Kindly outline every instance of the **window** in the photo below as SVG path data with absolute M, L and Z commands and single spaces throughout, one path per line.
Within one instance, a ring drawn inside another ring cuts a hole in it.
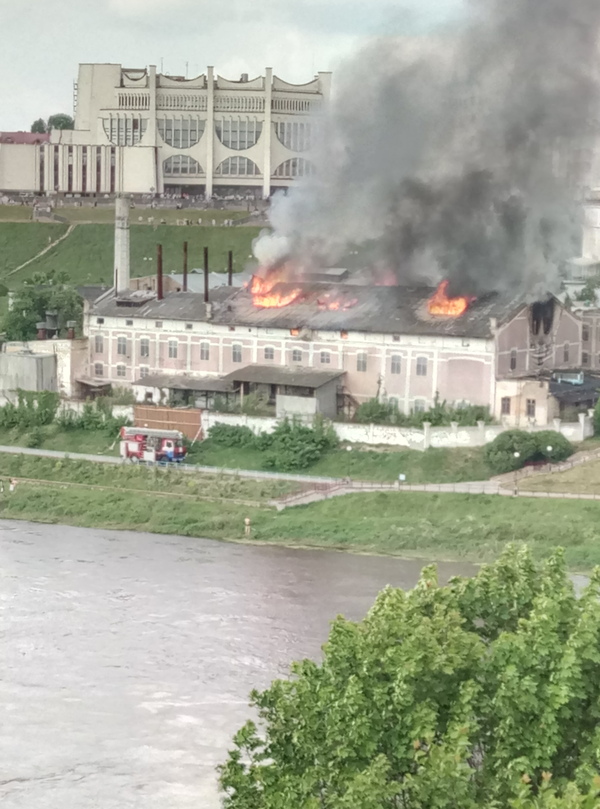
M 284 178 L 292 178 L 310 176 L 315 173 L 314 165 L 309 161 L 303 158 L 291 158 L 280 164 L 273 172 L 273 177 Z
M 582 325 L 582 341 L 584 342 L 588 342 L 590 338 L 589 326 L 584 325 L 583 327 Z
M 425 400 L 421 399 L 415 399 L 413 408 L 414 412 L 425 412 L 426 407 L 426 403 Z
M 96 335 L 95 338 L 95 352 L 99 354 L 102 354 L 104 350 L 104 343 L 103 336 L 101 335 Z
M 196 116 L 187 116 L 177 117 L 169 118 L 159 118 L 157 121 L 158 132 L 165 143 L 176 148 L 189 148 L 197 143 L 202 136 L 205 129 L 205 121 Z
M 501 402 L 501 415 L 510 415 L 511 409 L 511 401 L 510 397 L 502 397 Z
M 516 350 L 513 349 L 510 353 L 510 370 L 512 371 L 516 370 L 517 364 L 517 354 Z
M 526 399 L 526 413 L 527 417 L 531 418 L 535 418 L 536 410 L 536 399 Z
M 100 317 L 99 316 L 96 320 L 96 323 L 100 325 L 103 324 L 104 324 L 104 318 Z
M 391 360 L 391 374 L 396 374 L 396 375 L 401 373 L 401 359 L 400 355 L 392 355 Z
M 395 410 L 398 410 L 399 406 L 399 402 L 398 398 L 394 397 L 390 397 L 389 396 L 388 401 L 389 406 Z
M 162 328 L 163 324 L 162 321 L 155 321 L 155 328 Z
M 208 361 L 210 357 L 210 346 L 208 342 L 202 342 L 200 345 L 200 361 Z
M 188 330 L 192 330 L 193 328 L 193 324 L 191 323 L 186 323 L 185 327 L 187 331 Z
M 417 376 L 427 376 L 427 366 L 428 362 L 426 357 L 417 357 L 416 366 L 416 372 Z
M 126 375 L 126 366 L 121 364 L 119 364 L 116 369 L 117 371 L 117 376 L 120 377 L 125 377 Z
M 133 326 L 133 321 L 132 319 L 128 319 L 127 321 L 126 319 L 126 326 Z
M 103 125 L 105 133 L 111 142 L 117 146 L 132 146 L 138 144 L 146 131 L 149 119 L 122 115 L 111 115 L 111 118 L 103 118 Z
M 320 353 L 320 360 L 321 364 L 330 364 L 331 359 L 330 357 L 330 353 L 327 351 L 323 351 L 321 352 Z
M 125 337 L 118 337 L 117 342 L 117 355 L 127 355 L 127 341 Z
M 292 352 L 292 361 L 296 363 L 298 363 L 302 362 L 302 351 L 299 349 L 294 349 Z
M 367 353 L 358 353 L 356 360 L 356 368 L 357 372 L 367 372 Z
M 400 342 L 400 335 L 393 335 L 392 338 L 393 342 Z
M 169 359 L 177 359 L 178 353 L 178 342 L 175 340 L 169 340 L 168 345 L 168 355 Z
M 148 338 L 142 338 L 140 341 L 140 357 L 144 358 L 149 357 L 150 351 L 150 342 Z
M 215 127 L 218 138 L 226 147 L 237 150 L 243 150 L 254 146 L 257 142 L 261 134 L 263 125 L 261 121 L 253 118 L 233 117 L 228 117 L 215 121 Z
M 225 159 L 216 169 L 215 174 L 222 176 L 250 176 L 259 175 L 260 171 L 258 167 L 253 161 L 248 158 L 240 156 L 236 156 Z
M 280 142 L 289 150 L 298 152 L 310 149 L 311 143 L 311 124 L 299 122 L 276 122 L 274 126 L 276 134 Z
M 563 362 L 568 364 L 569 360 L 570 348 L 569 343 L 565 343 L 563 347 Z
M 102 363 L 95 363 L 94 366 L 94 375 L 97 377 L 102 377 L 104 374 L 104 367 Z
M 165 177 L 194 176 L 203 175 L 204 172 L 200 164 L 195 159 L 188 155 L 182 154 L 178 154 L 170 157 L 163 161 L 163 173 Z
M 149 374 L 149 369 L 147 366 L 144 366 L 140 367 L 140 378 L 144 378 L 148 376 Z
M 264 350 L 264 359 L 270 361 L 274 360 L 274 348 L 272 347 L 265 347 Z
M 234 363 L 238 363 L 242 362 L 242 346 L 239 344 L 233 344 L 232 347 L 232 360 Z
M 588 365 L 589 363 L 589 353 L 584 351 L 581 356 L 582 358 L 582 365 Z

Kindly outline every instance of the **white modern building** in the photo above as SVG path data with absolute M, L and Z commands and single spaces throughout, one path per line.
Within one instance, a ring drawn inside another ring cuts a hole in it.
M 48 142 L 31 142 L 32 138 L 0 138 L 0 191 L 82 195 L 187 193 L 193 195 L 220 196 L 252 190 L 266 199 L 274 189 L 288 187 L 295 179 L 312 173 L 311 150 L 314 133 L 314 117 L 330 94 L 331 73 L 318 73 L 312 81 L 299 85 L 287 83 L 267 68 L 264 76 L 251 79 L 245 74 L 237 81 L 225 79 L 208 66 L 206 73 L 191 79 L 157 73 L 156 68 L 128 69 L 116 64 L 81 64 L 75 94 L 75 130 L 52 132 Z

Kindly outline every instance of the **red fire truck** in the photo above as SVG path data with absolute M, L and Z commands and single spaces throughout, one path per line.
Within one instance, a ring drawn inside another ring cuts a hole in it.
M 184 461 L 187 451 L 183 444 L 183 434 L 175 430 L 162 430 L 137 427 L 121 427 L 120 456 L 134 463 L 147 462 L 178 463 Z

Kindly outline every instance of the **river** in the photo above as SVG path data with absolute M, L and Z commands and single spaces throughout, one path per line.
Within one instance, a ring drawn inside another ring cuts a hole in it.
M 3 809 L 214 809 L 219 805 L 214 765 L 224 761 L 232 735 L 251 715 L 246 699 L 252 687 L 265 688 L 274 677 L 285 676 L 291 660 L 319 656 L 331 619 L 340 613 L 351 619 L 362 619 L 380 589 L 387 584 L 407 588 L 416 583 L 422 562 L 328 552 L 239 545 L 179 537 L 0 521 L 1 631 L 0 720 L 0 803 Z M 469 565 L 440 564 L 440 578 L 473 572 Z

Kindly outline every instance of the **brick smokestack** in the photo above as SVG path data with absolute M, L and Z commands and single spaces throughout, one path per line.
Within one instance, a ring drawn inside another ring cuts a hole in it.
M 207 303 L 209 302 L 209 270 L 208 251 L 208 247 L 204 247 L 204 302 Z
M 228 286 L 232 286 L 233 263 L 233 251 L 229 250 L 228 253 Z
M 183 247 L 183 283 L 182 287 L 184 292 L 188 292 L 188 242 L 184 240 Z
M 114 288 L 117 293 L 128 292 L 130 283 L 130 245 L 129 222 L 129 202 L 125 199 L 120 197 L 115 200 L 115 228 L 114 251 Z
M 162 300 L 164 296 L 163 293 L 163 266 L 162 249 L 162 245 L 158 243 L 157 248 L 157 285 L 156 289 L 157 293 L 157 300 Z

